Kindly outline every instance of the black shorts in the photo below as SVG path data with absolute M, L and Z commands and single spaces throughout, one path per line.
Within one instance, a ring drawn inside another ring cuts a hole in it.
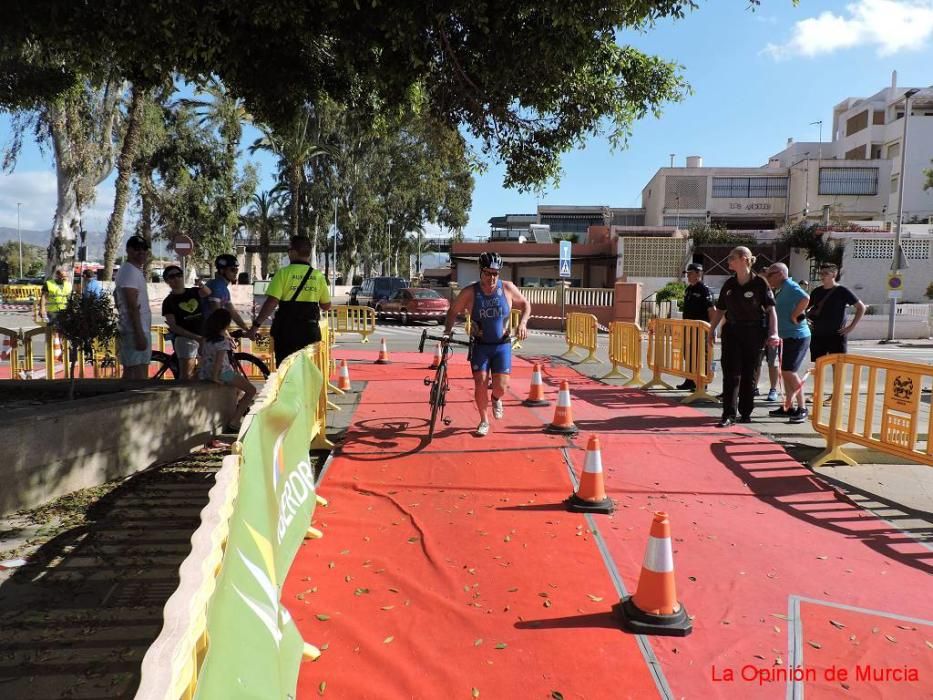
M 787 338 L 782 341 L 781 366 L 781 371 L 792 372 L 797 372 L 803 364 L 810 345 L 810 337 L 803 338 Z
M 811 336 L 810 353 L 811 361 L 815 362 L 818 358 L 828 354 L 847 353 L 847 337 L 838 333 L 830 335 L 815 335 Z

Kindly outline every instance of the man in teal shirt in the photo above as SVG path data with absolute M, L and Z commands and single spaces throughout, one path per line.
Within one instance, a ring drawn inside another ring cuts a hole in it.
M 779 335 L 782 341 L 781 370 L 785 391 L 783 407 L 770 411 L 771 416 L 788 418 L 790 423 L 804 423 L 808 417 L 808 412 L 805 406 L 803 386 L 804 380 L 799 372 L 806 359 L 810 342 L 810 330 L 806 320 L 805 311 L 809 301 L 809 296 L 789 275 L 787 266 L 782 263 L 774 263 L 767 270 L 768 281 L 774 292 Z

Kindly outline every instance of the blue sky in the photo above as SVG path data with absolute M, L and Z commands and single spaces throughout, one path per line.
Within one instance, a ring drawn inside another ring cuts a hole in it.
M 640 190 L 657 169 L 669 164 L 671 152 L 680 166 L 688 155 L 701 155 L 710 166 L 756 166 L 784 147 L 787 138 L 816 141 L 820 132 L 809 123 L 823 119 L 823 139 L 829 140 L 833 106 L 847 96 L 869 96 L 890 83 L 892 70 L 897 70 L 899 86 L 926 86 L 933 82 L 933 0 L 858 0 L 836 1 L 802 0 L 796 8 L 790 0 L 765 0 L 756 12 L 748 11 L 745 0 L 700 0 L 701 7 L 679 22 L 663 22 L 647 33 L 624 33 L 619 39 L 684 66 L 683 72 L 694 91 L 683 103 L 666 106 L 661 119 L 649 118 L 635 125 L 628 149 L 611 152 L 605 139 L 592 138 L 583 149 L 564 156 L 561 185 L 546 187 L 542 198 L 502 188 L 503 168 L 493 163 L 485 174 L 477 175 L 470 221 L 464 232 L 470 237 L 485 235 L 491 215 L 533 212 L 537 204 L 640 206 Z M 16 226 L 16 201 L 23 202 L 23 228 L 48 229 L 54 212 L 54 174 L 50 162 L 29 147 L 12 175 L 0 173 L 0 226 Z M 86 221 L 92 231 L 105 229 L 113 182 L 104 182 Z M 0 117 L 0 144 L 9 137 L 8 120 Z M 265 186 L 272 171 L 270 159 L 260 163 Z M 244 150 L 253 137 L 246 134 Z

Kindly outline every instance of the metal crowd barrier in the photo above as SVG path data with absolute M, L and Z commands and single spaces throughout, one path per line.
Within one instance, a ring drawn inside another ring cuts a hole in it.
M 815 468 L 829 461 L 838 460 L 854 466 L 858 463 L 843 450 L 843 444 L 852 443 L 933 467 L 933 444 L 929 438 L 933 429 L 933 412 L 930 405 L 929 393 L 933 384 L 933 366 L 857 355 L 835 354 L 820 357 L 816 363 L 811 421 L 814 430 L 826 439 L 827 448 L 810 463 Z M 822 404 L 828 397 L 825 389 L 829 386 L 832 391 L 828 408 Z M 832 370 L 831 383 L 826 381 L 826 370 Z
M 647 354 L 648 366 L 653 372 L 651 380 L 643 385 L 643 389 L 661 386 L 667 389 L 674 388 L 662 379 L 663 374 L 678 376 L 693 381 L 695 385 L 693 392 L 682 400 L 685 405 L 701 399 L 719 401 L 705 390 L 712 379 L 711 358 L 708 348 L 710 325 L 706 321 L 656 318 L 649 323 L 648 350 Z
M 366 306 L 336 306 L 325 312 L 324 316 L 331 324 L 334 334 L 347 333 L 359 333 L 362 337 L 361 343 L 369 343 L 369 337 L 376 329 L 376 314 L 373 308 Z
M 597 346 L 598 321 L 595 315 L 576 312 L 566 314 L 566 326 L 565 337 L 568 347 L 562 357 L 575 356 L 575 348 L 582 348 L 589 351 L 589 355 L 579 363 L 594 362 L 599 362 L 595 357 Z
M 622 386 L 640 385 L 642 381 L 640 375 L 642 367 L 642 332 L 638 324 L 629 322 L 620 322 L 612 321 L 609 327 L 609 358 L 612 364 L 612 369 L 602 379 L 620 376 L 626 376 L 618 369 L 622 367 L 632 372 L 632 377 Z
M 310 449 L 322 449 L 334 446 L 326 439 L 326 381 L 328 373 L 330 331 L 322 321 L 322 334 L 326 341 L 309 346 L 289 357 L 275 373 L 271 374 L 243 422 L 240 433 L 216 478 L 216 483 L 209 493 L 209 502 L 201 513 L 201 524 L 191 538 L 191 552 L 179 568 L 179 585 L 164 607 L 164 623 L 160 634 L 147 651 L 142 663 L 140 685 L 136 695 L 137 700 L 173 700 L 194 698 L 198 690 L 199 677 L 210 648 L 209 613 L 222 569 L 237 505 L 242 496 L 239 492 L 247 467 L 243 443 L 253 437 L 259 439 L 261 425 L 253 423 L 259 412 L 275 403 L 284 378 L 291 371 L 301 372 L 304 355 L 320 370 L 324 379 L 317 397 L 309 397 L 314 409 L 309 411 Z M 273 469 L 257 463 L 250 473 L 271 481 Z M 306 643 L 303 652 L 306 658 L 316 658 L 321 651 Z M 309 526 L 305 538 L 319 538 L 323 533 Z M 226 687 L 232 694 L 237 680 L 231 674 Z M 314 493 L 315 505 L 326 506 L 326 501 Z
M 7 285 L 0 285 L 0 299 L 8 303 L 14 301 L 30 301 L 37 302 L 41 294 L 42 287 L 38 285 L 15 285 L 9 284 Z

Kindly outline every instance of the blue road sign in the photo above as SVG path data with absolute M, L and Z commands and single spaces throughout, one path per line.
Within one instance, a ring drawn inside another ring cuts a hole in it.
M 561 241 L 559 245 L 559 276 L 562 278 L 567 278 L 571 277 L 571 241 Z

